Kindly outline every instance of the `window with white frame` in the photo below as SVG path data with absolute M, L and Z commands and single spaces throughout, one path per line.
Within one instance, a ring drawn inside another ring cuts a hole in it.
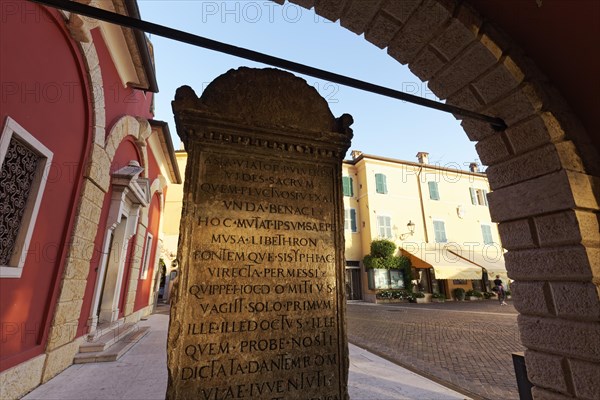
M 433 221 L 434 228 L 434 232 L 435 242 L 438 243 L 444 243 L 448 241 L 446 236 L 445 225 L 444 221 L 436 220 Z
M 403 271 L 395 269 L 367 269 L 368 286 L 370 290 L 383 289 L 405 289 Z
M 488 206 L 487 197 L 487 191 L 484 189 L 479 189 L 471 187 L 470 189 L 470 193 L 471 201 L 473 205 L 479 205 Z
M 380 238 L 386 238 L 391 239 L 392 237 L 392 230 L 391 217 L 387 216 L 383 216 L 379 215 L 381 216 L 377 216 L 377 221 L 378 233 Z
M 42 198 L 53 153 L 24 128 L 8 116 L 0 140 L 0 278 L 20 278 L 22 273 Z
M 357 232 L 356 214 L 356 210 L 352 208 L 350 209 L 345 209 L 344 228 L 346 230 L 348 230 L 352 232 Z
M 142 280 L 147 278 L 148 271 L 151 260 L 150 259 L 151 251 L 152 253 L 153 238 L 152 234 L 148 233 L 147 236 L 145 249 L 144 254 L 142 267 L 140 277 Z
M 483 239 L 483 243 L 486 244 L 493 244 L 494 242 L 490 225 L 482 224 L 481 227 Z

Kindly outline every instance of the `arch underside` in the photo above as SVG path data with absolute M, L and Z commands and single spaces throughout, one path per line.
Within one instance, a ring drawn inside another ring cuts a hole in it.
M 488 166 L 487 175 L 493 192 L 488 195 L 492 219 L 498 223 L 503 246 L 507 249 L 506 266 L 513 283 L 514 303 L 520 314 L 518 319 L 521 340 L 526 349 L 528 374 L 534 385 L 534 395 L 539 398 L 559 398 L 557 393 L 577 398 L 592 398 L 600 394 L 600 339 L 600 311 L 600 234 L 598 213 L 600 198 L 600 158 L 590 143 L 590 136 L 561 95 L 550 83 L 539 68 L 507 37 L 465 3 L 452 0 L 355 1 L 347 0 L 289 0 L 331 21 L 339 21 L 340 25 L 364 38 L 410 68 L 440 98 L 453 105 L 501 118 L 509 125 L 505 131 L 496 132 L 486 123 L 468 119 L 460 122 L 470 140 L 474 142 L 481 161 Z M 285 0 L 272 0 L 282 5 Z

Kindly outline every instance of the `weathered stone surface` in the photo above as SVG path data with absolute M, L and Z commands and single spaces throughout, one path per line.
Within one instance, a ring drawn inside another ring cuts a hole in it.
M 500 223 L 498 227 L 502 240 L 503 247 L 508 250 L 514 250 L 525 249 L 535 247 L 536 243 L 533 237 L 529 221 L 526 219 Z
M 38 356 L 0 373 L 0 394 L 2 399 L 18 399 L 40 384 L 46 355 L 43 354 Z
M 61 347 L 47 353 L 47 357 L 42 379 L 42 383 L 46 382 L 68 367 L 73 364 L 73 359 L 79 348 L 82 338 L 80 338 Z
M 341 199 L 341 161 L 351 141 L 350 115 L 335 120 L 325 100 L 304 81 L 288 73 L 273 69 L 257 70 L 242 68 L 216 78 L 199 100 L 190 87 L 179 88 L 173 103 L 178 132 L 185 144 L 188 154 L 178 258 L 182 269 L 171 313 L 168 346 L 169 383 L 167 399 L 306 399 L 310 398 L 347 399 L 347 347 L 344 317 L 345 312 L 343 276 L 343 213 Z
M 578 398 L 591 400 L 600 398 L 600 363 L 591 363 L 578 360 L 569 360 L 569 364 L 576 394 Z
M 448 0 L 438 1 L 440 2 L 425 0 L 419 7 L 410 17 L 402 29 L 401 33 L 397 35 L 388 46 L 388 54 L 403 64 L 410 63 L 421 49 L 430 41 L 435 34 L 436 30 L 444 24 L 451 17 L 455 2 Z M 400 14 L 404 14 L 408 8 L 401 2 L 389 2 L 400 4 Z
M 569 320 L 568 324 L 563 319 L 537 317 L 520 315 L 518 319 L 521 342 L 526 348 L 542 352 L 565 356 L 597 363 L 600 361 L 600 325 L 595 322 L 582 322 Z M 525 361 L 528 363 L 527 356 Z
M 585 320 L 592 320 L 596 321 L 600 320 L 600 306 L 598 296 L 596 290 L 596 286 L 591 282 L 552 282 L 550 285 L 558 317 Z
M 366 1 L 357 1 L 351 2 L 340 19 L 340 25 L 353 32 L 359 35 L 363 33 L 367 25 L 373 18 L 379 9 L 382 0 L 370 0 Z
M 563 369 L 563 365 L 565 361 L 564 357 L 528 350 L 526 353 L 527 377 L 534 385 L 543 386 L 564 393 L 568 393 L 568 386 L 565 378 L 565 374 Z M 551 382 L 551 386 L 547 385 Z
M 378 13 L 375 17 L 366 31 L 364 35 L 366 40 L 367 40 L 380 48 L 385 48 L 391 40 L 400 29 L 400 24 L 385 13 Z
M 511 283 L 511 289 L 514 294 L 514 303 L 515 307 L 521 314 L 547 316 L 551 316 L 554 315 L 545 297 L 544 289 L 545 283 L 542 281 L 526 282 L 520 281 Z
M 560 247 L 521 250 L 506 252 L 505 257 L 510 277 L 516 280 L 555 280 L 578 281 L 589 281 L 592 277 L 592 272 L 593 254 L 588 254 L 594 249 L 587 249 L 582 246 L 566 246 Z

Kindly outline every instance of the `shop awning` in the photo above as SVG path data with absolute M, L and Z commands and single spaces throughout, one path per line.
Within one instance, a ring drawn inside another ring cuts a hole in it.
M 478 280 L 482 279 L 482 268 L 440 246 L 413 245 L 409 243 L 402 248 L 404 254 L 409 256 L 414 267 L 419 268 L 433 268 L 434 270 L 436 279 L 457 279 Z
M 482 280 L 482 269 L 478 267 L 474 266 L 459 266 L 455 265 L 451 266 L 442 266 L 438 265 L 433 267 L 435 274 L 435 279 L 449 279 Z
M 448 251 L 472 263 L 481 267 L 487 271 L 489 280 L 491 281 L 495 279 L 498 274 L 501 280 L 506 283 L 509 281 L 503 255 L 501 252 L 496 249 L 492 249 L 488 251 L 476 251 L 472 249 L 460 250 L 462 249 L 447 247 Z

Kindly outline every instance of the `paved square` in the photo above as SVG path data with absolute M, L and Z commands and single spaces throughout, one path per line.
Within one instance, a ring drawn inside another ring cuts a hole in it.
M 518 394 L 511 353 L 524 351 L 524 347 L 520 344 L 516 319 L 518 314 L 510 302 L 508 306 L 499 306 L 498 301 L 484 301 L 419 304 L 400 304 L 378 305 L 367 303 L 349 303 L 347 310 L 348 337 L 350 342 L 420 374 L 477 398 L 488 399 L 518 399 Z

